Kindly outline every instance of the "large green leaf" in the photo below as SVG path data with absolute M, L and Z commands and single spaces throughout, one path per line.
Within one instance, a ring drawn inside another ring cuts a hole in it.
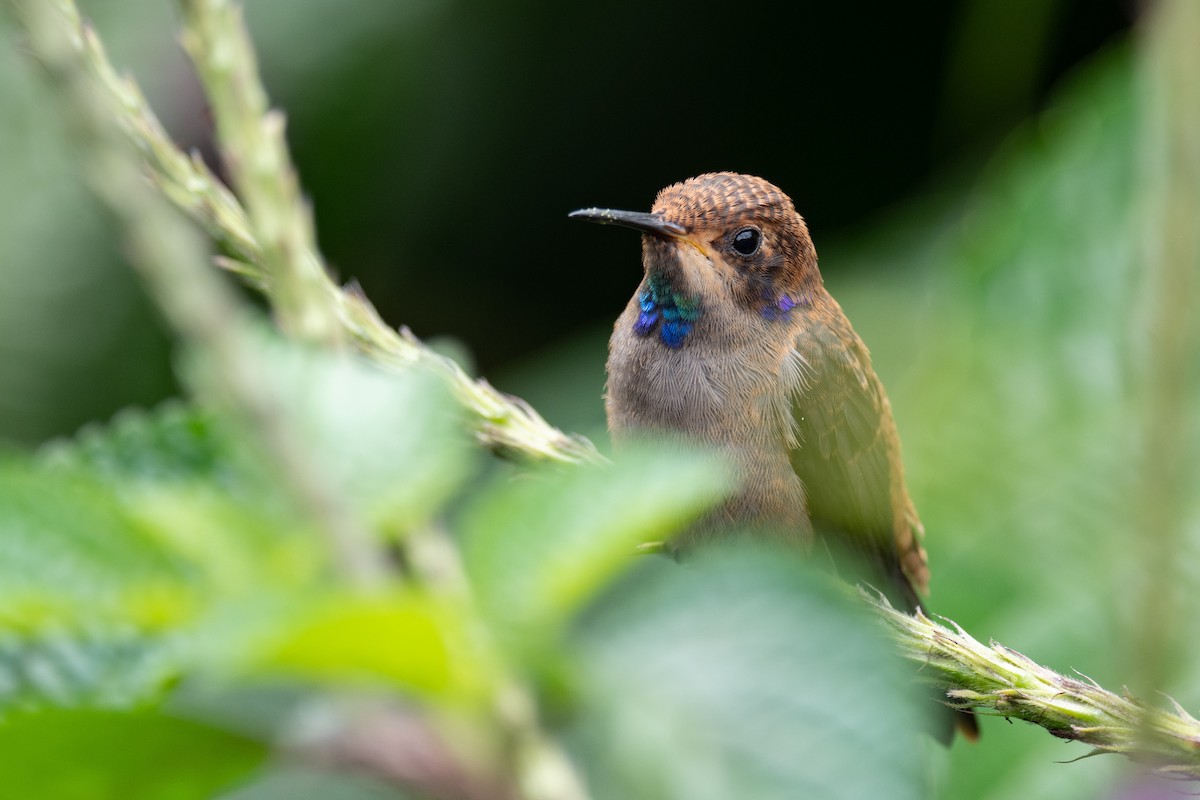
M 286 341 L 266 330 L 250 329 L 243 334 L 243 347 L 255 356 L 264 393 L 274 404 L 274 422 L 295 450 L 289 457 L 301 460 L 347 509 L 371 526 L 399 535 L 428 521 L 458 487 L 470 468 L 472 451 L 461 421 L 462 411 L 443 382 L 427 372 L 415 369 L 400 373 L 385 370 L 354 354 L 323 352 Z M 261 430 L 242 430 L 240 439 L 262 448 Z M 258 463 L 273 472 L 280 468 L 270 459 L 283 457 L 275 452 Z M 203 360 L 197 359 L 191 369 L 204 369 Z M 221 407 L 223 398 L 213 397 L 208 400 Z
M 573 733 L 597 796 L 602 800 L 728 800 L 910 798 L 926 796 L 922 785 L 925 712 L 938 710 L 915 690 L 913 669 L 901 663 L 882 630 L 846 592 L 798 563 L 798 553 L 745 547 L 716 551 L 679 566 L 666 562 L 650 565 L 612 594 L 582 629 L 577 654 L 581 711 Z
M 180 646 L 217 596 L 249 593 L 267 585 L 294 585 L 311 579 L 319 566 L 310 540 L 279 534 L 279 515 L 251 504 L 248 495 L 234 496 L 220 486 L 238 487 L 232 470 L 219 465 L 219 450 L 198 415 L 170 406 L 158 414 L 127 413 L 109 429 L 91 429 L 73 443 L 59 443 L 36 459 L 11 458 L 0 465 L 0 709 L 58 707 L 122 707 L 157 696 L 168 683 L 187 671 Z
M 86 480 L 95 486 L 97 495 L 119 508 L 123 526 L 143 545 L 169 554 L 184 566 L 192 583 L 209 591 L 232 592 L 268 585 L 307 583 L 323 569 L 320 543 L 308 523 L 289 507 L 271 480 L 240 455 L 229 424 L 212 414 L 175 400 L 150 411 L 126 410 L 105 426 L 91 425 L 72 439 L 56 441 L 37 454 L 42 473 L 59 476 L 58 480 Z M 106 547 L 115 545 L 117 537 L 107 533 Z
M 724 466 L 714 457 L 664 448 L 642 447 L 625 452 L 613 467 L 582 467 L 566 471 L 548 471 L 497 482 L 470 506 L 463 520 L 465 559 L 472 586 L 483 612 L 504 631 L 518 648 L 549 640 L 558 629 L 620 571 L 632 564 L 637 545 L 664 539 L 718 501 L 728 487 Z
M 131 412 L 45 449 L 38 459 L 15 459 L 0 465 L 0 621 L 14 633 L 0 640 L 0 707 L 112 706 L 144 699 L 178 676 L 295 680 L 328 685 L 379 685 L 456 702 L 477 700 L 485 694 L 492 664 L 476 649 L 468 620 L 457 605 L 413 591 L 362 596 L 337 589 L 321 538 L 295 510 L 256 454 L 235 437 L 236 428 L 219 416 L 173 403 L 151 412 Z M 263 377 L 290 398 L 280 411 L 306 457 L 339 485 L 348 512 L 392 526 L 413 524 L 436 510 L 466 463 L 461 432 L 443 393 L 422 377 L 394 378 L 363 365 L 272 342 L 261 347 L 278 357 Z
M 56 621 L 70 622 L 84 617 L 141 627 L 168 624 L 188 614 L 195 601 L 190 566 L 137 526 L 127 511 L 104 486 L 85 475 L 69 471 L 49 471 L 19 460 L 0 463 L 0 627 L 23 629 Z
M 495 670 L 491 655 L 477 641 L 470 621 L 456 603 L 412 589 L 368 594 L 333 591 L 262 592 L 225 601 L 201 622 L 185 653 L 185 660 L 206 674 L 225 679 L 302 681 L 310 685 L 391 689 L 452 704 L 471 704 L 485 701 Z

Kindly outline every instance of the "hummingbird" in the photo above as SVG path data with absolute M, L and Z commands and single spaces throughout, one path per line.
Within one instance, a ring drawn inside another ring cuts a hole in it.
M 663 188 L 649 213 L 592 208 L 571 212 L 570 217 L 642 231 L 643 280 L 615 324 L 609 347 L 605 403 L 609 428 L 615 443 L 649 433 L 678 435 L 716 447 L 731 461 L 739 486 L 710 522 L 684 532 L 671 546 L 682 551 L 733 528 L 761 530 L 804 549 L 821 540 L 833 550 L 853 553 L 890 597 L 912 612 L 928 592 L 929 570 L 922 526 L 906 486 L 897 429 L 890 403 L 864 344 L 834 298 L 825 289 L 807 225 L 786 193 L 760 177 L 717 171 Z M 956 712 L 958 727 L 972 739 L 977 729 L 972 715 Z

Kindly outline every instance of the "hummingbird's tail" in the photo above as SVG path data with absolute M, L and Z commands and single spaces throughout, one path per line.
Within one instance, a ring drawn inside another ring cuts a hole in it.
M 954 709 L 956 730 L 968 741 L 973 743 L 978 741 L 980 736 L 980 731 L 977 718 L 973 711 L 969 709 Z

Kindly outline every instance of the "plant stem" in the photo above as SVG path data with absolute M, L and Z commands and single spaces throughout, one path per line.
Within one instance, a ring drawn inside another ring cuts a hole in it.
M 230 172 L 237 193 L 244 203 L 257 244 L 261 269 L 270 279 L 273 309 L 280 327 L 293 338 L 337 346 L 345 336 L 334 305 L 325 301 L 330 285 L 324 261 L 317 250 L 310 209 L 300 194 L 299 181 L 285 141 L 283 113 L 268 108 L 267 97 L 259 79 L 256 56 L 245 27 L 241 7 L 222 0 L 182 0 L 186 26 L 181 39 L 198 72 L 212 108 L 222 158 Z
M 952 621 L 953 629 L 932 621 L 920 610 L 913 616 L 897 611 L 881 596 L 877 598 L 861 592 L 890 627 L 905 657 L 920 665 L 925 674 L 946 689 L 948 704 L 984 714 L 1019 719 L 1042 727 L 1054 736 L 1091 745 L 1095 752 L 1120 753 L 1154 767 L 1159 772 L 1174 777 L 1200 781 L 1200 722 L 1175 703 L 1171 712 L 1148 706 L 1128 694 L 1119 695 L 1104 689 L 1086 676 L 1068 677 L 1040 665 L 1016 651 L 994 642 L 985 646 Z

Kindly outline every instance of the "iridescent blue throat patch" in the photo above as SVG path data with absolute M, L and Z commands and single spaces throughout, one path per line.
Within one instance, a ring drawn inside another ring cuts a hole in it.
M 674 291 L 669 282 L 662 278 L 651 275 L 644 290 L 639 295 L 640 313 L 633 327 L 635 334 L 649 337 L 657 328 L 661 342 L 673 349 L 680 348 L 700 316 L 699 302 L 688 299 Z

